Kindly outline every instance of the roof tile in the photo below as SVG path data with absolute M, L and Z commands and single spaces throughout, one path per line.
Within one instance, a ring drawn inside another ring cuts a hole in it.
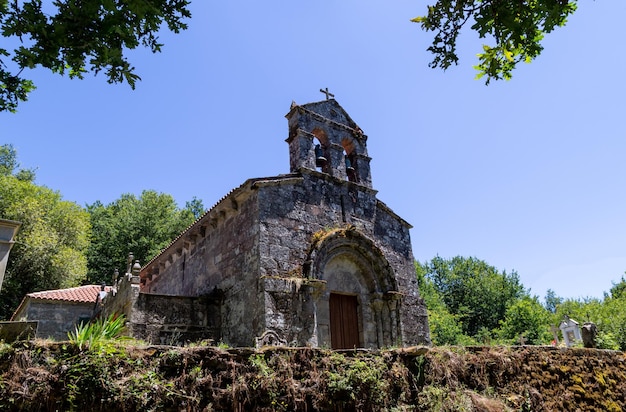
M 71 288 L 37 292 L 26 294 L 32 299 L 51 300 L 71 302 L 86 303 L 95 302 L 102 287 L 98 285 L 87 285 Z M 105 290 L 109 291 L 111 287 L 106 287 Z

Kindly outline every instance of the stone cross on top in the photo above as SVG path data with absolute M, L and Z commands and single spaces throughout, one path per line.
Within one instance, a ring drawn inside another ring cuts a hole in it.
M 326 89 L 320 89 L 320 92 L 325 94 L 326 96 L 326 100 L 329 100 L 329 97 L 332 98 L 336 97 L 333 95 L 335 94 L 330 93 L 328 89 L 329 88 L 324 88 Z

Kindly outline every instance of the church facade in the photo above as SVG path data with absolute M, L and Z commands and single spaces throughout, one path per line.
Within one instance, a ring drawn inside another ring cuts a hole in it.
M 366 136 L 334 98 L 292 107 L 287 115 L 290 172 L 279 176 L 249 179 L 218 202 L 157 256 L 142 267 L 129 265 L 127 276 L 116 282 L 115 291 L 105 302 L 105 311 L 125 312 L 133 335 L 153 343 L 172 343 L 177 339 L 209 339 L 232 346 L 288 345 L 337 348 L 405 346 L 430 344 L 427 312 L 418 290 L 409 232 L 411 226 L 377 198 L 372 183 Z

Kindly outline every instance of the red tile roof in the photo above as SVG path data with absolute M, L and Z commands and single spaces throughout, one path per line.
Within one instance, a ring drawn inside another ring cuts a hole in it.
M 50 300 L 83 303 L 91 303 L 96 301 L 98 295 L 101 290 L 101 286 L 97 285 L 86 285 L 72 288 L 56 290 L 52 290 L 30 293 L 26 295 L 32 299 Z M 105 287 L 106 292 L 110 290 L 110 287 Z

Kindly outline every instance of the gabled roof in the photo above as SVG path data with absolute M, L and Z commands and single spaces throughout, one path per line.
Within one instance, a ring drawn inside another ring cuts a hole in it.
M 292 101 L 291 110 L 284 116 L 289 119 L 296 113 L 294 112 L 307 113 L 314 118 L 324 122 L 328 122 L 337 126 L 348 130 L 353 133 L 354 136 L 360 140 L 366 141 L 367 137 L 356 123 L 352 119 L 346 111 L 333 99 L 330 99 L 317 102 L 300 105 Z
M 63 289 L 42 291 L 26 294 L 18 307 L 12 315 L 11 320 L 15 320 L 16 315 L 20 313 L 29 300 L 55 302 L 80 303 L 86 303 L 95 304 L 102 289 L 102 286 L 98 285 L 87 285 L 76 287 Z M 111 292 L 111 287 L 109 286 L 105 286 L 105 292 Z
M 71 288 L 36 292 L 27 294 L 26 296 L 35 300 L 45 300 L 60 301 L 82 303 L 94 303 L 103 287 L 96 285 L 87 285 Z M 105 287 L 105 291 L 109 291 L 111 287 Z
M 344 125 L 354 129 L 358 127 L 356 123 L 337 101 L 333 99 L 328 99 L 317 102 L 302 104 L 300 107 L 317 114 L 327 119 Z

